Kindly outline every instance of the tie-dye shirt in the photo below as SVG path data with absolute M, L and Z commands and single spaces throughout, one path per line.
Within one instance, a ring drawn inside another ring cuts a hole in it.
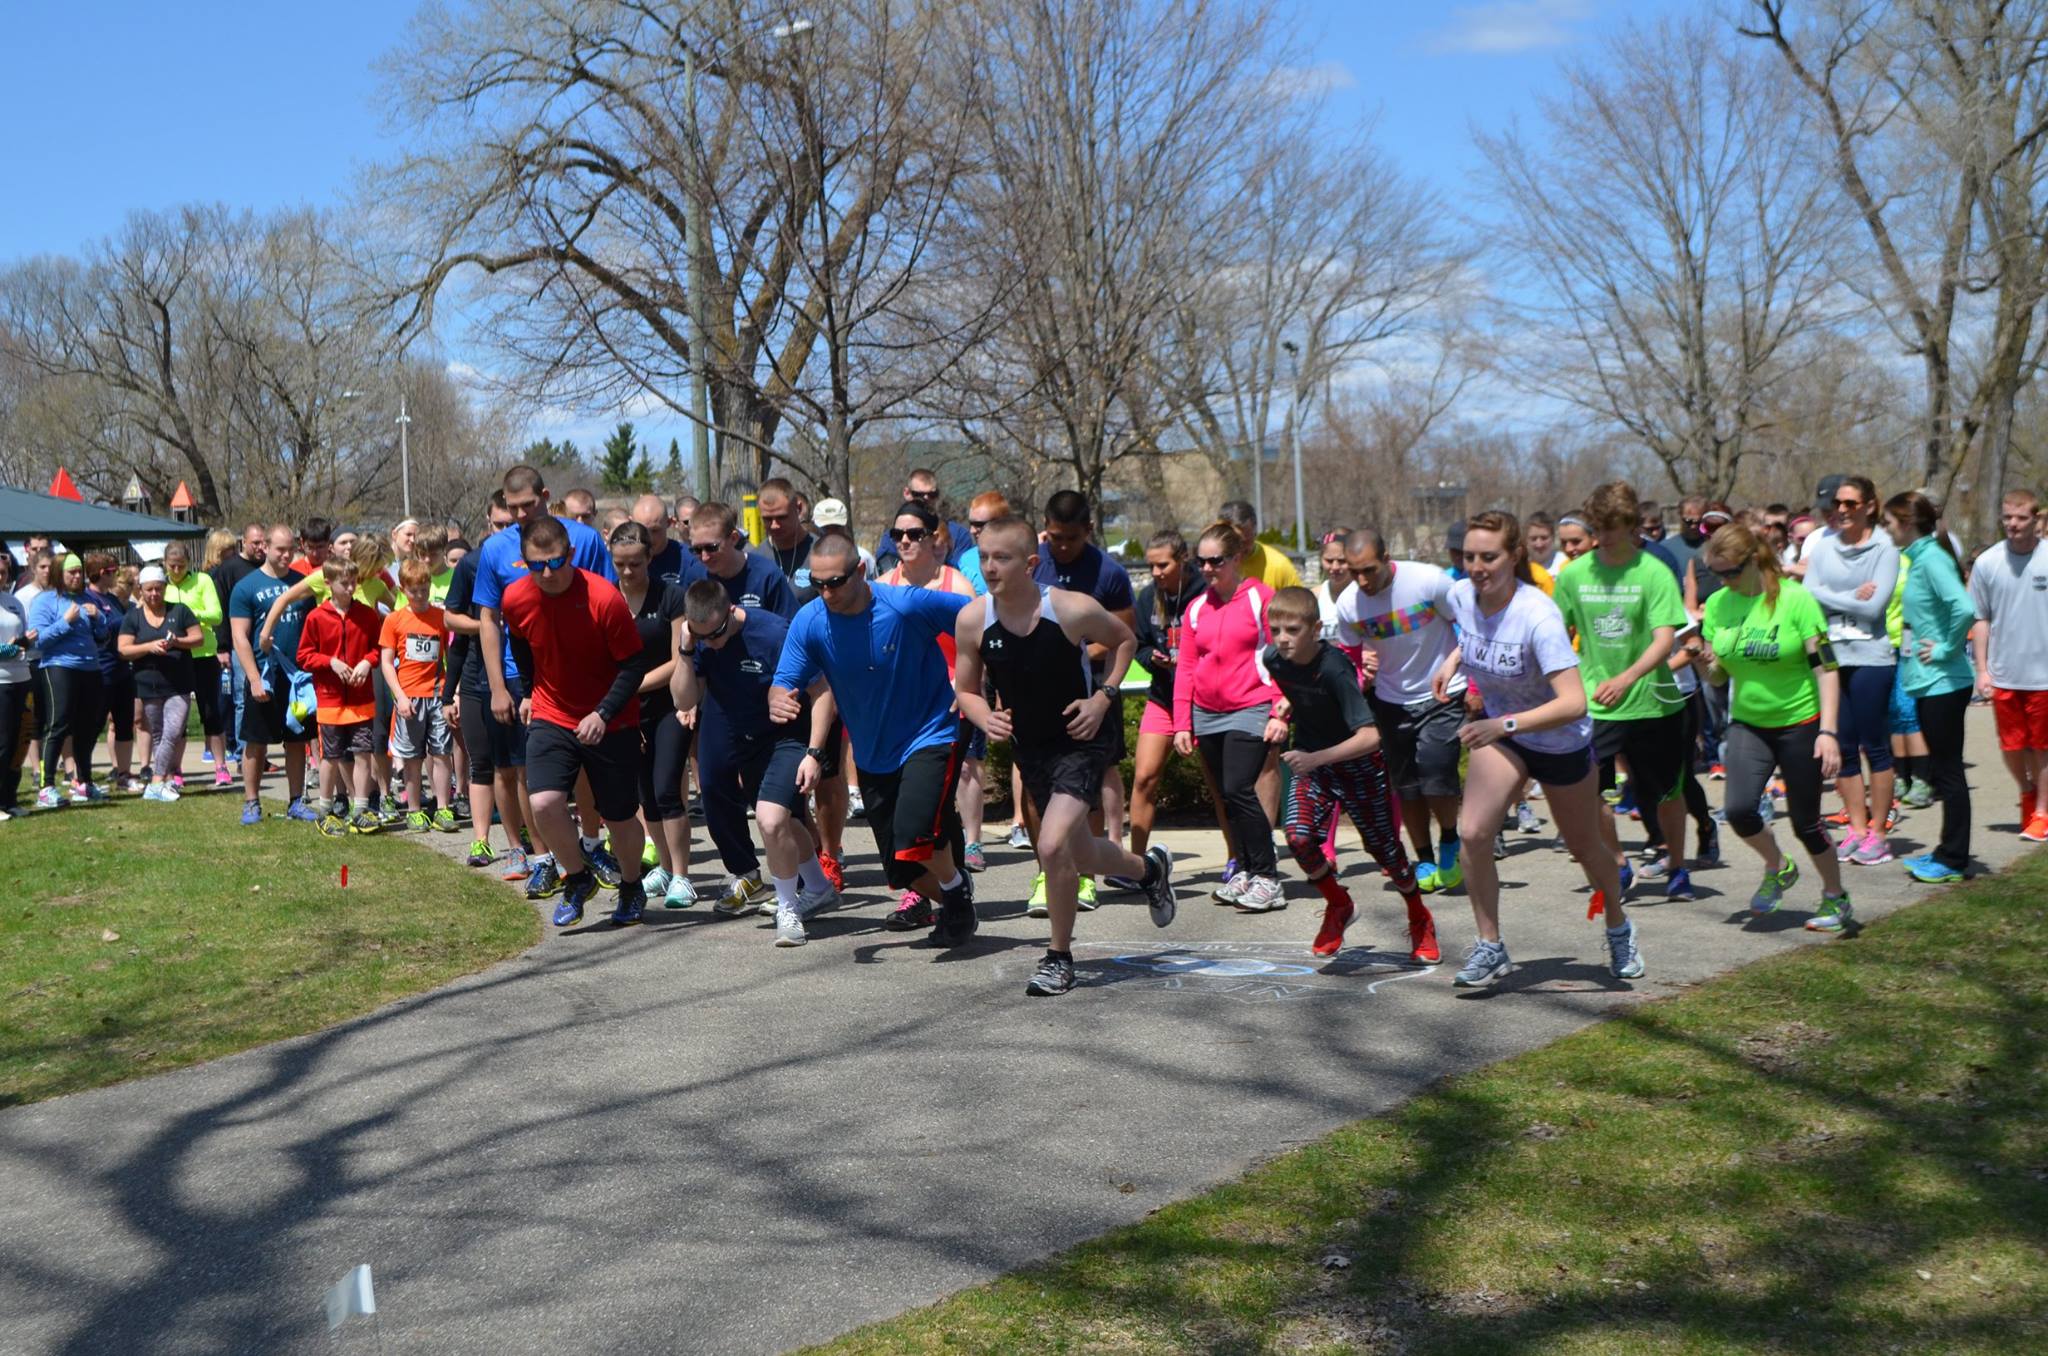
M 1426 563 L 1400 560 L 1393 565 L 1393 582 L 1379 595 L 1366 594 L 1355 582 L 1345 590 L 1337 605 L 1338 643 L 1347 648 L 1369 647 L 1378 655 L 1378 667 L 1374 680 L 1374 695 L 1384 702 L 1404 706 L 1432 700 L 1431 678 L 1457 644 L 1447 599 L 1454 580 L 1445 569 Z M 1449 684 L 1452 696 L 1463 692 L 1466 683 L 1461 675 Z

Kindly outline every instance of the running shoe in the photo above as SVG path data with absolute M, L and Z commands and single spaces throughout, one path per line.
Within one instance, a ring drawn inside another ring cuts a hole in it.
M 1782 905 L 1784 893 L 1799 880 L 1799 870 L 1797 864 L 1788 858 L 1784 860 L 1778 872 L 1766 874 L 1750 901 L 1750 911 L 1757 915 L 1766 915 L 1775 912 Z
M 985 852 L 979 841 L 966 843 L 963 855 L 962 866 L 965 871 L 978 873 L 986 870 L 987 864 Z
M 450 833 L 459 832 L 458 816 L 449 807 L 441 807 L 433 812 L 430 818 L 430 826 L 435 832 Z
M 664 908 L 672 910 L 687 909 L 699 901 L 694 882 L 685 874 L 672 874 L 664 901 Z
M 1706 832 L 1700 835 L 1697 849 L 1693 856 L 1693 866 L 1700 868 L 1719 867 L 1722 863 L 1720 833 L 1719 825 L 1710 820 Z
M 184 789 L 185 780 L 181 773 L 173 773 L 170 777 L 170 782 L 173 788 L 181 793 Z
M 240 818 L 241 826 L 254 826 L 260 824 L 263 817 L 263 813 L 260 801 L 250 800 L 244 803 Z
M 816 891 L 799 889 L 796 906 L 800 918 L 808 919 L 820 913 L 837 909 L 843 906 L 844 900 L 839 890 L 829 887 Z
M 145 788 L 140 799 L 146 802 L 161 803 L 169 803 L 177 799 L 176 793 L 170 792 L 166 783 L 153 782 Z
M 978 915 L 973 902 L 973 890 L 969 880 L 963 879 L 959 885 L 945 892 L 934 927 L 927 940 L 931 945 L 948 948 L 962 945 L 974 936 L 978 930 Z
M 53 786 L 44 786 L 37 793 L 35 802 L 37 809 L 56 809 L 61 808 L 67 803 L 67 799 Z
M 1452 838 L 1439 845 L 1437 862 L 1433 871 L 1429 873 L 1428 884 L 1424 885 L 1418 871 L 1418 886 L 1425 894 L 1455 889 L 1462 885 L 1464 873 L 1460 859 L 1461 840 Z
M 584 853 L 589 867 L 602 887 L 617 890 L 623 878 L 619 864 L 607 845 L 601 843 L 594 848 L 585 849 Z
M 1625 902 L 1631 892 L 1636 876 L 1634 868 L 1624 858 L 1619 867 L 1620 898 Z
M 560 885 L 562 898 L 553 911 L 552 922 L 558 928 L 566 928 L 582 921 L 586 904 L 598 889 L 598 881 L 587 865 L 584 870 L 562 878 Z
M 1725 765 L 1719 762 L 1714 762 L 1710 767 L 1708 773 L 1711 780 L 1720 781 L 1725 780 Z
M 1049 916 L 1049 907 L 1047 896 L 1046 876 L 1044 872 L 1040 872 L 1035 875 L 1030 893 L 1027 900 L 1027 916 L 1034 918 L 1044 918 Z
M 659 851 L 651 834 L 643 838 L 643 846 L 641 856 L 641 864 L 644 870 L 656 868 L 659 864 Z
M 1631 920 L 1619 928 L 1610 928 L 1605 931 L 1610 954 L 1610 973 L 1617 979 L 1632 979 L 1641 977 L 1646 970 L 1635 937 L 1635 923 Z
M 1440 962 L 1441 954 L 1435 930 L 1433 917 L 1426 913 L 1419 920 L 1411 917 L 1409 925 L 1411 948 L 1409 957 L 1410 963 L 1434 965 Z
M 658 865 L 654 869 L 645 873 L 641 881 L 643 893 L 647 898 L 665 898 L 672 873 Z
M 1646 881 L 1667 880 L 1672 873 L 1670 857 L 1660 854 L 1653 859 L 1645 862 L 1637 869 L 1637 876 Z
M 1823 822 L 1829 826 L 1842 827 L 1850 824 L 1850 818 L 1846 809 L 1842 809 L 1825 816 Z
M 1939 861 L 1931 853 L 1904 860 L 1902 864 L 1915 880 L 1929 884 L 1941 884 L 1958 882 L 1964 879 L 1964 873 Z
M 366 810 L 357 813 L 349 822 L 349 829 L 352 834 L 363 835 L 378 833 L 385 826 L 383 820 L 376 815 Z
M 1275 878 L 1247 876 L 1246 881 L 1234 905 L 1239 911 L 1251 913 L 1264 913 L 1284 910 L 1288 906 L 1282 883 Z
M 777 904 L 775 916 L 775 946 L 784 948 L 802 946 L 808 939 L 803 919 L 796 904 Z
M 396 797 L 387 797 L 380 800 L 373 794 L 373 816 L 381 826 L 395 827 L 405 822 L 407 814 Z
M 69 798 L 69 803 L 73 805 L 82 805 L 91 804 L 92 798 L 85 784 L 74 782 L 70 785 Z
M 614 908 L 610 915 L 610 921 L 616 926 L 623 927 L 641 923 L 644 914 L 647 898 L 642 882 L 623 882 L 618 890 Z
M 1493 860 L 1498 861 L 1503 860 L 1507 855 L 1507 844 L 1504 832 L 1497 832 L 1493 852 Z
M 472 840 L 466 859 L 468 865 L 474 868 L 487 867 L 497 860 L 496 855 L 486 839 Z
M 563 879 L 555 859 L 550 855 L 530 859 L 531 865 L 528 875 L 526 895 L 529 900 L 538 900 L 550 897 L 563 889 Z
M 918 930 L 931 927 L 935 920 L 935 914 L 930 901 L 913 891 L 907 891 L 902 897 L 897 908 L 884 918 L 882 925 L 885 930 L 903 932 Z
M 1536 814 L 1527 800 L 1517 803 L 1515 814 L 1517 830 L 1524 834 L 1532 835 L 1540 832 L 1542 822 Z
M 1806 930 L 1821 932 L 1840 932 L 1854 920 L 1850 897 L 1845 893 L 1839 896 L 1829 897 L 1824 895 L 1814 915 L 1807 919 L 1804 926 Z
M 755 912 L 764 893 L 772 894 L 757 876 L 735 876 L 730 878 L 720 896 L 713 904 L 713 912 L 721 917 L 739 917 Z
M 214 755 L 210 748 L 203 749 L 200 756 L 202 763 L 210 765 L 215 761 Z
M 1924 779 L 1914 778 L 1909 781 L 1899 799 L 1908 807 L 1914 809 L 1925 809 L 1932 805 L 1934 797 L 1933 789 L 1930 783 Z
M 1856 847 L 1851 859 L 1857 865 L 1869 866 L 1878 865 L 1894 859 L 1883 832 L 1873 828 Z
M 1312 943 L 1312 954 L 1319 957 L 1334 956 L 1342 949 L 1345 931 L 1356 916 L 1355 906 L 1348 901 L 1333 901 L 1326 904 L 1320 928 Z
M 300 822 L 317 823 L 320 817 L 316 811 L 301 797 L 291 801 L 286 812 L 286 819 Z
M 1453 982 L 1455 987 L 1478 987 L 1485 986 L 1512 972 L 1514 967 L 1503 942 L 1475 939 L 1462 967 L 1455 975 Z
M 2038 842 L 2048 841 L 2048 813 L 2037 813 L 2028 820 L 2019 836 L 2025 841 Z
M 821 849 L 818 853 L 818 859 L 821 870 L 834 889 L 841 891 L 845 889 L 843 870 L 837 857 Z
M 234 778 L 227 768 L 223 767 L 216 769 L 214 784 L 216 789 L 226 789 L 233 785 Z
M 1071 955 L 1061 956 L 1048 952 L 1037 966 L 1027 985 L 1026 992 L 1028 996 L 1060 996 L 1070 991 L 1075 985 L 1075 973 Z
M 1835 855 L 1839 863 L 1846 863 L 1850 861 L 1863 842 L 1863 837 L 1851 829 L 1835 844 Z
M 1018 850 L 1029 850 L 1031 846 L 1031 840 L 1028 832 L 1023 823 L 1019 822 L 1014 824 L 1007 837 L 1006 842 L 1008 847 Z
M 534 864 L 533 855 L 522 847 L 515 846 L 508 848 L 504 854 L 496 859 L 502 879 L 515 882 L 529 879 Z
M 1096 884 L 1093 877 L 1084 875 L 1079 878 L 1077 893 L 1077 905 L 1080 912 L 1091 912 L 1099 907 Z
M 407 831 L 424 833 L 429 831 L 431 823 L 430 817 L 423 811 L 414 810 L 409 812 L 405 815 L 404 826 Z
M 1144 890 L 1141 880 L 1127 876 L 1115 875 L 1105 875 L 1102 879 L 1103 886 L 1122 893 L 1139 893 Z
M 469 799 L 465 796 L 458 794 L 451 796 L 449 808 L 456 819 L 463 822 L 469 822 L 472 818 L 472 812 Z
M 1223 883 L 1212 891 L 1212 898 L 1217 904 L 1232 905 L 1238 903 L 1251 878 L 1247 873 L 1236 871 L 1235 859 L 1226 864 L 1226 874 Z
M 318 831 L 325 836 L 336 838 L 347 836 L 349 829 L 347 821 L 337 814 L 329 813 L 318 821 Z
M 1696 896 L 1688 870 L 1681 869 L 1672 873 L 1666 886 L 1665 897 L 1668 902 L 1693 902 Z
M 1164 928 L 1171 924 L 1176 914 L 1177 902 L 1172 883 L 1173 858 L 1170 851 L 1162 846 L 1154 845 L 1149 847 L 1145 855 L 1153 879 L 1150 885 L 1140 885 L 1147 897 L 1149 912 L 1155 927 Z
M 848 815 L 852 818 L 865 818 L 866 812 L 861 791 L 858 787 L 848 787 Z M 693 809 L 693 815 L 701 818 L 701 809 Z

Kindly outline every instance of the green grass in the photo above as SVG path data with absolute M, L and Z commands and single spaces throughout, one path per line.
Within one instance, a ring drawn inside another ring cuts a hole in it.
M 1672 1000 L 1645 1005 L 1551 1046 L 1439 1085 L 1393 1114 L 1351 1126 L 1216 1190 L 1031 1269 L 820 1347 L 823 1352 L 1475 1352 L 2007 1352 L 2048 1350 L 2048 980 L 2048 853 L 2035 853 L 2018 870 L 1955 890 L 1832 944 L 1772 959 Z
M 112 805 L 41 813 L 0 827 L 0 1106 L 23 1103 L 190 1064 L 332 1024 L 513 955 L 537 940 L 538 920 L 523 898 L 489 876 L 390 834 L 327 841 L 305 825 L 273 819 L 248 830 L 238 825 L 239 797 L 196 794 L 172 806 L 144 805 L 123 797 Z M 351 868 L 346 890 L 338 882 L 342 863 Z

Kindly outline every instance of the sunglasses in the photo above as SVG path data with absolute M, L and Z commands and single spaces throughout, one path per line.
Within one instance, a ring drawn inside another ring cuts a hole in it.
M 570 558 L 567 553 L 543 559 L 529 560 L 528 565 L 530 571 L 536 573 L 548 573 L 562 570 L 568 565 Z
M 715 554 L 722 549 L 723 543 L 713 542 L 714 543 L 692 544 L 689 549 L 692 553 L 702 558 L 707 558 Z
M 1741 576 L 1748 568 L 1748 561 L 1728 568 L 1710 566 L 1710 571 L 1723 580 L 1732 580 Z
M 1205 570 L 1218 569 L 1224 566 L 1231 558 L 1227 556 L 1213 556 L 1197 555 L 1195 559 L 1198 567 Z
M 914 542 L 921 542 L 929 535 L 927 530 L 921 527 L 906 529 L 894 528 L 888 529 L 888 536 L 892 541 L 901 542 L 907 541 Z
M 978 532 L 987 526 L 991 519 L 974 520 L 970 518 L 967 524 L 971 532 Z
M 709 632 L 700 633 L 694 627 L 690 627 L 691 634 L 699 641 L 712 641 L 717 639 L 727 631 L 731 623 L 732 615 L 729 610 L 717 628 Z
M 1681 517 L 1681 525 L 1688 528 L 1700 526 L 1704 520 L 1698 517 Z
M 939 496 L 939 492 L 936 488 L 929 490 L 906 490 L 906 497 L 923 502 L 935 501 Z
M 854 576 L 852 571 L 835 576 L 820 576 L 814 575 L 811 580 L 812 586 L 819 591 L 832 590 L 846 585 Z
M 1852 511 L 1862 507 L 1863 502 L 1860 498 L 1848 499 L 1836 498 L 1833 502 L 1833 508 L 1838 511 Z

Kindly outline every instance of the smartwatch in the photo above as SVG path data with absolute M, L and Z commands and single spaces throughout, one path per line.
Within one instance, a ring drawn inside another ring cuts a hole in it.
M 1518 722 L 1516 717 L 1511 715 L 1503 718 L 1502 723 L 1503 732 L 1509 735 L 1515 734 L 1518 729 Z
M 1102 684 L 1098 690 L 1109 699 L 1112 705 L 1118 704 L 1121 697 L 1121 689 L 1119 685 L 1111 684 Z

